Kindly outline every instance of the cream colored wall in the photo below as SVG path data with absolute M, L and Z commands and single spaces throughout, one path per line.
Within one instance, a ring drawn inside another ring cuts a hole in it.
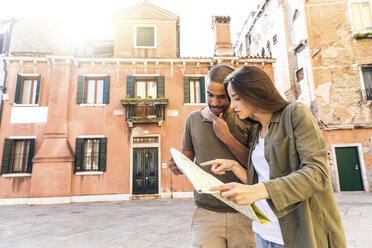
M 126 20 L 117 22 L 115 29 L 114 57 L 120 57 L 127 58 L 131 57 L 138 58 L 177 58 L 177 41 L 176 39 L 177 35 L 176 31 L 177 27 L 176 21 L 145 21 Z M 156 37 L 156 48 L 136 48 L 134 43 L 135 27 L 137 24 L 144 25 L 155 25 Z

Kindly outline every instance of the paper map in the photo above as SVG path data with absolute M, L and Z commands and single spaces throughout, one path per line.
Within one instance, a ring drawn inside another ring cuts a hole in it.
M 255 204 L 247 205 L 239 205 L 220 196 L 220 192 L 216 191 L 212 192 L 208 190 L 213 186 L 224 184 L 224 183 L 212 175 L 206 172 L 194 163 L 183 154 L 177 150 L 171 147 L 170 151 L 175 162 L 177 166 L 193 185 L 195 189 L 199 194 L 204 193 L 212 195 L 226 204 L 255 221 L 264 224 L 271 222 Z

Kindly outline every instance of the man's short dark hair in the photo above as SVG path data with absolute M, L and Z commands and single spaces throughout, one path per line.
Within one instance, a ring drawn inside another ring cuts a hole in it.
M 208 74 L 209 82 L 224 83 L 225 78 L 231 73 L 235 70 L 229 66 L 225 65 L 220 65 L 213 67 Z

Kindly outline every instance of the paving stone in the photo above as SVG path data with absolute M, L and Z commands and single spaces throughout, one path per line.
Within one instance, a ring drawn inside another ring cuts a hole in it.
M 148 247 L 155 248 L 191 248 L 191 218 L 195 207 L 192 199 L 157 199 L 153 200 L 126 201 L 120 202 L 82 203 L 53 205 L 34 205 L 0 206 L 0 248 L 16 247 L 21 248 L 68 248 L 144 248 Z M 372 194 L 356 193 L 336 193 L 336 198 L 346 234 L 348 247 L 363 248 L 372 247 Z

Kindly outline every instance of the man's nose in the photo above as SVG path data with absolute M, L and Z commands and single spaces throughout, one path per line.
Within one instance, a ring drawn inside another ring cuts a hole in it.
M 218 106 L 219 104 L 218 98 L 214 97 L 212 99 L 212 105 L 214 106 Z

